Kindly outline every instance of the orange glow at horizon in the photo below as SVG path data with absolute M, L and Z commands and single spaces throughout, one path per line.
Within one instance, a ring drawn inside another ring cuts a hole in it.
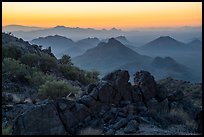
M 149 27 L 170 27 L 193 26 L 202 26 L 202 2 L 57 2 L 2 2 L 2 24 L 3 26 L 12 24 L 28 26 L 49 27 L 53 27 L 59 25 L 70 27 L 95 28 L 99 29 L 104 28 L 108 29 L 114 27 L 122 29 L 142 28 Z

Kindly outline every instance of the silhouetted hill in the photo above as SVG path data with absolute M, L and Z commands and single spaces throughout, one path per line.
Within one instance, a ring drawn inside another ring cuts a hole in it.
M 113 38 L 110 38 L 107 43 L 103 42 L 99 43 L 97 46 L 97 47 L 87 50 L 84 54 L 73 59 L 74 64 L 75 64 L 80 67 L 86 69 L 95 69 L 105 72 L 112 70 L 123 64 L 127 64 L 125 63 L 136 61 L 136 62 L 141 64 L 142 63 L 148 62 L 150 59 L 149 57 L 141 55 L 128 48 L 120 42 Z
M 180 64 L 173 59 L 169 57 L 162 58 L 160 57 L 156 57 L 151 64 L 151 66 L 152 66 L 158 69 L 162 69 L 166 71 L 171 71 L 177 73 L 181 73 L 189 71 L 189 70 L 190 69 L 185 66 Z
M 81 48 L 82 50 L 86 51 L 88 49 L 93 48 L 97 46 L 99 44 L 100 40 L 97 38 L 96 37 L 92 38 L 88 37 L 90 38 L 83 39 L 76 42 L 77 46 Z
M 170 76 L 177 79 L 195 81 L 199 81 L 200 78 L 199 77 L 193 70 L 189 68 L 184 65 L 179 63 L 173 59 L 169 57 L 161 58 L 163 57 L 156 57 L 151 63 L 147 64 L 138 64 L 137 62 L 133 62 L 125 64 L 117 68 L 124 69 L 128 70 L 133 76 L 135 70 L 139 71 L 142 70 L 146 70 L 154 74 L 155 78 L 158 79 L 164 78 Z M 132 81 L 132 76 L 131 79 Z
M 98 38 L 94 37 L 95 38 L 88 38 L 80 40 L 76 42 L 75 42 L 71 39 L 65 37 L 63 36 L 56 35 L 52 36 L 42 37 L 32 40 L 31 43 L 41 45 L 46 48 L 48 47 L 52 47 L 53 51 L 53 52 L 58 58 L 62 56 L 64 54 L 68 54 L 72 57 L 78 56 L 81 55 L 87 50 L 91 48 L 96 47 L 99 42 L 100 42 Z M 61 29 L 59 28 L 63 29 L 65 27 L 63 26 L 58 26 L 55 28 Z
M 76 45 L 75 44 L 71 39 L 61 36 L 57 35 L 53 35 L 55 36 L 40 37 L 36 39 L 34 39 L 30 42 L 32 43 L 45 46 L 45 47 L 49 47 L 49 46 L 53 47 L 62 48 L 69 48 Z
M 190 47 L 190 48 L 194 49 L 198 49 L 202 50 L 202 41 L 199 40 L 199 39 L 195 39 L 193 40 L 188 43 L 187 43 Z
M 128 40 L 125 36 L 116 36 L 118 37 L 113 37 L 124 45 L 129 45 L 134 44 Z M 102 39 L 101 42 L 108 42 L 109 39 L 108 38 L 106 39 Z
M 56 57 L 60 58 L 63 54 L 68 54 L 69 52 L 70 56 L 71 56 L 75 55 L 73 54 L 80 51 L 80 49 L 76 47 L 76 46 L 75 42 L 68 38 L 62 36 L 56 35 L 53 36 L 41 37 L 40 37 L 31 41 L 32 45 L 33 44 L 41 45 L 46 48 L 51 47 L 53 52 L 56 56 Z M 73 49 L 73 53 L 72 51 Z
M 140 47 L 140 49 L 147 50 L 155 50 L 159 51 L 164 50 L 176 50 L 185 49 L 187 48 L 186 44 L 176 40 L 169 36 L 162 36 Z

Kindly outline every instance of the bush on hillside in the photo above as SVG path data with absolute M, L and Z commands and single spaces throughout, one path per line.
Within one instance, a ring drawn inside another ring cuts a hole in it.
M 44 84 L 46 83 L 44 82 L 51 81 L 52 81 L 56 79 L 54 76 L 50 75 L 48 75 L 40 71 L 33 71 L 33 72 L 30 79 L 29 80 L 30 84 L 31 82 L 33 86 L 37 86 L 38 89 L 39 87 L 40 86 Z
M 70 66 L 74 64 L 71 62 L 71 57 L 68 55 L 63 55 L 61 59 L 60 60 L 61 65 L 62 64 L 69 65 Z
M 86 85 L 93 83 L 96 83 L 99 79 L 98 77 L 99 73 L 95 71 L 91 72 L 86 71 L 82 70 L 81 71 L 78 67 L 66 65 L 59 65 L 59 69 L 61 73 L 65 76 L 65 78 L 72 80 L 77 80 L 83 84 Z
M 20 49 L 21 48 L 14 45 L 10 45 L 12 44 L 6 46 L 2 46 L 2 59 L 5 58 L 12 58 L 17 60 L 17 59 L 21 58 L 22 54 Z
M 53 57 L 49 56 L 51 55 L 45 54 L 43 53 L 40 58 L 40 68 L 42 71 L 46 73 L 47 72 L 51 72 L 52 70 L 57 68 L 57 60 Z
M 87 79 L 87 83 L 94 83 L 98 82 L 99 78 L 98 79 L 99 73 L 98 71 L 93 71 L 91 72 L 87 71 L 86 74 Z
M 40 63 L 40 56 L 36 54 L 28 53 L 24 55 L 23 55 L 20 60 L 22 63 L 27 65 L 31 67 L 39 67 Z
M 4 79 L 8 79 L 18 82 L 28 82 L 28 79 L 32 76 L 30 75 L 31 73 L 29 69 L 29 66 L 19 63 L 21 62 L 11 58 L 4 58 L 2 64 L 2 75 L 3 79 L 6 78 Z
M 75 87 L 70 84 L 67 83 L 63 81 L 59 81 L 53 80 L 55 81 L 47 81 L 45 84 L 41 85 L 38 91 L 38 94 L 39 98 L 44 99 L 48 98 L 52 99 L 56 99 L 61 97 L 65 97 L 70 93 L 75 93 L 79 92 L 79 88 Z

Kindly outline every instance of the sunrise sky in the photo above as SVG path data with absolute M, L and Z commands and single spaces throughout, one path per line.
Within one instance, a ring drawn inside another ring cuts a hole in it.
M 53 27 L 59 25 L 70 27 L 95 28 L 99 29 L 104 28 L 109 29 L 114 27 L 122 29 L 126 29 L 158 27 L 170 27 L 193 26 L 202 26 L 202 2 L 143 2 L 83 2 L 45 2 L 46 3 L 40 2 L 2 2 L 2 24 L 3 26 L 12 24 L 30 26 L 49 27 Z

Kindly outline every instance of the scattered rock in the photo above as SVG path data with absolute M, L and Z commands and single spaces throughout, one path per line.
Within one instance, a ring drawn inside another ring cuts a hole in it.
M 105 134 L 106 135 L 114 135 L 115 134 L 115 130 L 113 129 L 108 130 Z
M 116 130 L 118 130 L 118 129 L 123 127 L 128 123 L 128 119 L 124 118 L 123 118 L 112 127 Z
M 135 85 L 132 86 L 128 81 L 129 79 L 129 75 L 127 71 L 118 70 L 111 73 L 104 77 L 102 81 L 96 84 L 92 84 L 86 87 L 84 93 L 76 100 L 62 99 L 58 99 L 54 101 L 46 100 L 32 104 L 28 97 L 25 105 L 30 104 L 32 109 L 28 109 L 22 114 L 16 118 L 14 126 L 14 134 L 22 135 L 23 134 L 32 135 L 45 134 L 43 135 L 54 134 L 74 134 L 79 133 L 82 128 L 90 127 L 100 129 L 104 129 L 103 133 L 106 135 L 127 134 L 140 134 L 140 124 L 146 124 L 154 126 L 166 127 L 175 121 L 170 120 L 174 117 L 168 117 L 168 112 L 172 109 L 182 108 L 186 112 L 192 115 L 193 118 L 197 111 L 193 105 L 189 105 L 187 100 L 183 99 L 184 93 L 179 90 L 169 95 L 166 91 L 165 87 L 160 85 L 156 85 L 154 78 L 149 72 L 141 71 L 136 73 L 134 81 Z M 11 102 L 15 104 L 13 101 L 13 96 L 5 93 L 2 93 L 2 98 L 4 102 Z M 11 104 L 13 106 L 4 106 L 4 111 L 11 112 L 15 107 L 15 105 Z M 198 133 L 202 128 L 202 124 L 198 124 Z M 9 117 L 10 113 L 1 113 L 5 116 Z M 192 109 L 188 109 L 187 105 L 192 107 Z M 201 119 L 198 114 L 197 121 Z M 52 121 L 51 124 L 48 122 Z
M 139 129 L 139 123 L 135 120 L 130 120 L 132 121 L 128 122 L 127 126 L 124 128 L 124 132 L 129 134 L 130 133 L 136 133 Z

